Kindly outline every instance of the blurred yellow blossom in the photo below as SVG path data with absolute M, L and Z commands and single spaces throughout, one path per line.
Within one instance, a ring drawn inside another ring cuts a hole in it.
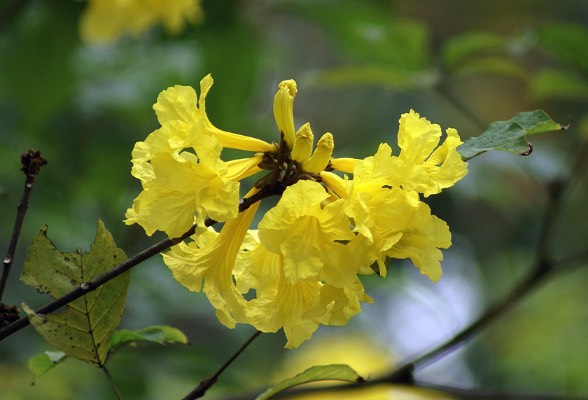
M 203 16 L 199 0 L 89 0 L 89 3 L 81 18 L 80 27 L 82 39 L 89 43 L 111 43 L 124 34 L 139 35 L 154 25 L 161 22 L 170 33 L 177 33 L 183 29 L 186 21 L 193 23 L 201 21 Z
M 178 86 L 162 91 L 154 107 L 161 127 L 136 144 L 132 154 L 132 174 L 141 181 L 143 189 L 126 214 L 128 224 L 139 223 L 149 235 L 158 229 L 172 237 L 179 237 L 195 223 L 201 227 L 189 242 L 177 245 L 164 255 L 164 261 L 181 284 L 193 291 L 203 290 L 224 326 L 234 327 L 236 323 L 247 323 L 264 332 L 284 331 L 288 341 L 285 347 L 294 348 L 310 338 L 319 325 L 344 325 L 361 310 L 361 303 L 373 301 L 365 292 L 359 276 L 376 272 L 386 277 L 388 259 L 409 259 L 434 282 L 441 277 L 441 249 L 450 247 L 451 237 L 447 224 L 433 215 L 422 199 L 452 185 L 467 174 L 467 168 L 456 149 L 461 143 L 457 131 L 448 128 L 446 140 L 440 146 L 441 128 L 412 111 L 401 116 L 398 137 L 401 152 L 394 157 L 389 144 L 381 144 L 375 154 L 364 159 L 333 158 L 334 140 L 332 133 L 324 133 L 315 145 L 310 123 L 295 129 L 293 107 L 297 86 L 293 79 L 280 82 L 274 101 L 274 114 L 280 135 L 278 143 L 270 143 L 244 135 L 220 130 L 206 116 L 205 99 L 213 83 L 210 74 L 201 81 L 199 97 L 191 87 Z M 279 195 L 278 203 L 262 217 L 257 230 L 249 228 L 262 199 Z M 258 173 L 264 173 L 245 196 L 239 201 L 240 180 Z M 228 161 L 221 160 L 224 147 L 253 152 L 250 157 Z M 226 222 L 218 235 L 209 225 Z
M 303 346 L 296 352 L 288 354 L 282 366 L 276 374 L 275 381 L 280 382 L 316 365 L 343 364 L 348 365 L 361 376 L 366 379 L 378 378 L 393 369 L 395 363 L 394 356 L 385 348 L 366 335 L 354 334 L 322 336 Z M 290 394 L 288 398 L 299 400 L 382 400 L 390 399 L 409 400 L 450 400 L 449 396 L 437 391 L 401 385 L 384 384 L 365 387 L 355 387 L 351 390 L 326 391 L 324 387 L 336 385 L 336 383 L 323 381 L 307 385 L 304 387 L 321 386 L 321 392 L 294 395 Z

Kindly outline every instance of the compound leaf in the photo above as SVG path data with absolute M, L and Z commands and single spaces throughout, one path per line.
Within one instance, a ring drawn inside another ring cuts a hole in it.
M 127 272 L 68 304 L 65 311 L 46 315 L 37 314 L 24 303 L 23 307 L 35 329 L 52 345 L 69 356 L 99 367 L 103 366 L 107 356 L 111 339 L 122 315 L 130 276 Z M 108 271 L 126 259 L 124 252 L 116 247 L 112 237 L 99 220 L 96 238 L 89 252 L 80 252 L 64 253 L 55 248 L 47 236 L 47 227 L 43 228 L 28 249 L 21 279 L 25 284 L 33 286 L 55 298 L 59 298 L 74 289 Z

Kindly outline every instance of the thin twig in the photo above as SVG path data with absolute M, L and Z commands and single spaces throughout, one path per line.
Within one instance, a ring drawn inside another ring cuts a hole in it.
M 467 106 L 456 97 L 450 93 L 448 89 L 444 84 L 435 88 L 436 93 L 437 93 L 471 121 L 475 125 L 483 131 L 485 130 L 488 124 L 485 122 L 475 113 Z
M 41 155 L 40 151 L 30 149 L 28 152 L 21 155 L 21 170 L 26 174 L 25 182 L 21 199 L 17 207 L 17 212 L 7 253 L 3 263 L 3 267 L 2 274 L 0 278 L 0 302 L 1 302 L 13 261 L 17 245 L 21 230 L 28 207 L 29 200 L 36 177 L 39 173 L 42 166 L 48 163 Z
M 400 365 L 387 376 L 394 379 L 398 374 L 412 373 L 415 369 L 429 364 L 443 357 L 460 345 L 467 341 L 501 316 L 515 305 L 526 295 L 534 289 L 552 272 L 556 270 L 554 267 L 557 263 L 552 260 L 550 254 L 550 245 L 553 238 L 554 229 L 563 204 L 564 195 L 571 187 L 575 180 L 577 175 L 583 172 L 580 167 L 584 161 L 584 157 L 588 147 L 588 142 L 578 152 L 577 157 L 573 160 L 568 177 L 548 186 L 549 196 L 542 227 L 539 234 L 535 260 L 528 274 L 521 283 L 514 287 L 508 295 L 493 305 L 481 316 L 449 340 L 417 357 Z
M 106 366 L 103 365 L 101 368 L 110 384 L 118 400 L 124 400 L 124 399 L 120 391 L 116 385 L 110 373 L 107 369 Z
M 181 400 L 191 400 L 199 398 L 203 396 L 209 388 L 213 386 L 217 381 L 220 376 L 244 351 L 261 333 L 260 331 L 256 331 L 225 363 L 211 376 L 201 381 L 199 385 Z

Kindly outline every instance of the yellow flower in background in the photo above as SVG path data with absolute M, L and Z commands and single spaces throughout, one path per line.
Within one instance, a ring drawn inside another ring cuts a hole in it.
M 177 33 L 182 30 L 186 22 L 195 23 L 204 19 L 200 5 L 200 0 L 89 0 L 89 4 L 81 18 L 80 27 L 82 39 L 88 43 L 112 43 L 121 36 L 128 34 L 136 36 L 151 28 L 152 26 L 161 22 L 170 33 Z
M 390 371 L 395 364 L 394 356 L 384 347 L 375 342 L 370 336 L 359 334 L 332 335 L 322 336 L 303 346 L 297 351 L 288 354 L 275 376 L 273 381 L 278 382 L 292 377 L 311 367 L 319 365 L 344 364 L 349 366 L 364 378 L 377 378 Z M 444 393 L 431 390 L 400 385 L 382 385 L 361 388 L 357 387 L 353 390 L 326 391 L 322 390 L 316 393 L 298 394 L 291 394 L 287 397 L 298 400 L 383 400 L 390 399 L 413 400 L 450 400 Z M 334 386 L 337 382 L 322 381 L 300 387 L 305 388 L 313 386 L 323 389 L 327 386 Z
M 319 325 L 344 325 L 361 310 L 361 303 L 373 301 L 365 292 L 359 275 L 377 272 L 386 277 L 388 259 L 410 259 L 420 271 L 436 282 L 441 276 L 442 248 L 450 247 L 451 237 L 448 226 L 434 215 L 421 199 L 452 185 L 468 172 L 456 149 L 461 142 L 454 128 L 447 130 L 447 139 L 439 146 L 441 129 L 412 111 L 401 116 L 399 132 L 400 154 L 394 157 L 389 144 L 381 144 L 375 155 L 363 159 L 333 158 L 334 140 L 332 133 L 323 134 L 315 145 L 310 123 L 295 128 L 293 109 L 297 86 L 294 80 L 281 81 L 275 96 L 273 110 L 280 136 L 277 144 L 217 129 L 206 116 L 205 101 L 213 79 L 209 75 L 201 81 L 199 97 L 191 87 L 175 86 L 162 92 L 154 106 L 161 127 L 134 146 L 132 174 L 141 181 L 143 189 L 126 214 L 126 224 L 140 224 L 150 236 L 156 230 L 165 232 L 171 237 L 179 237 L 195 223 L 201 227 L 188 243 L 180 243 L 163 256 L 177 281 L 192 291 L 204 291 L 221 323 L 229 327 L 245 322 L 264 332 L 284 330 L 288 348 L 294 348 L 312 337 Z M 256 231 L 250 227 L 261 200 L 278 195 L 277 204 L 263 215 Z M 258 173 L 263 174 L 244 198 L 239 200 L 241 180 Z M 248 157 L 227 161 L 222 160 L 223 147 L 251 152 Z M 220 233 L 203 227 L 225 221 Z

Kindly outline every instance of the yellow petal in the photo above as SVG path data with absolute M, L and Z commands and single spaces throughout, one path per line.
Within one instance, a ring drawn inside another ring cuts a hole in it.
M 467 163 L 463 161 L 456 148 L 462 143 L 456 130 L 451 128 L 447 130 L 447 138 L 440 147 L 439 142 L 441 135 L 441 128 L 436 124 L 431 124 L 426 118 L 421 118 L 419 114 L 411 110 L 410 113 L 401 115 L 398 139 L 401 150 L 399 156 L 390 160 L 389 170 L 393 184 L 401 186 L 410 191 L 415 191 L 421 193 L 426 197 L 432 194 L 439 193 L 443 189 L 451 186 L 467 174 Z
M 408 258 L 412 261 L 422 274 L 426 275 L 431 281 L 436 282 L 442 277 L 442 271 L 440 263 L 443 259 L 443 255 L 440 248 L 448 248 L 451 244 L 451 234 L 446 223 L 430 213 L 430 209 L 426 204 L 422 203 L 411 220 L 411 225 L 405 230 L 401 239 L 385 253 L 389 257 L 401 259 Z
M 353 173 L 356 163 L 360 160 L 353 158 L 334 158 L 332 159 L 331 160 L 331 166 L 336 170 L 347 173 Z
M 319 275 L 320 271 L 328 261 L 325 249 L 338 240 L 349 240 L 354 237 L 349 228 L 349 221 L 340 208 L 343 204 L 322 207 L 321 203 L 330 196 L 318 182 L 308 181 L 300 181 L 286 189 L 277 205 L 267 213 L 259 224 L 259 237 L 261 242 L 268 250 L 284 256 L 285 276 L 288 282 L 296 282 L 297 280 Z
M 346 179 L 344 179 L 335 174 L 331 172 L 325 171 L 321 171 L 320 174 L 322 180 L 325 185 L 335 193 L 338 197 L 343 198 L 347 198 L 348 194 L 351 190 L 349 186 L 353 183 Z
M 226 178 L 233 181 L 239 181 L 253 175 L 262 170 L 257 166 L 263 161 L 263 154 L 258 153 L 252 157 L 243 159 L 231 160 L 226 163 L 228 170 Z

